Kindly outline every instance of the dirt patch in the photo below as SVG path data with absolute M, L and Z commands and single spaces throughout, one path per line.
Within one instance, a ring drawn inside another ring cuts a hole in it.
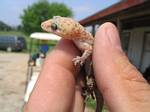
M 24 103 L 23 100 L 24 94 L 25 84 L 22 84 L 23 81 L 24 83 L 26 79 L 28 54 L 20 53 L 6 53 L 0 52 L 0 111 L 3 112 L 21 112 Z
M 29 58 L 28 54 L 20 53 L 8 53 L 0 52 L 0 112 L 23 112 L 23 108 L 24 102 L 23 97 L 24 99 L 24 94 L 26 82 L 27 66 L 28 58 Z M 87 108 L 86 107 L 85 112 L 94 112 L 92 109 Z

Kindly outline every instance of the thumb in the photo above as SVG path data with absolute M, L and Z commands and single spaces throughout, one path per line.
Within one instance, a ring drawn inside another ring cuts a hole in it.
M 149 100 L 150 94 L 150 87 L 143 77 L 142 76 L 134 66 L 130 63 L 128 59 L 123 52 L 120 43 L 119 35 L 117 30 L 115 26 L 113 24 L 109 23 L 104 23 L 106 24 L 101 25 L 96 34 L 95 38 L 93 54 L 93 63 L 95 74 L 97 84 L 99 89 L 102 93 L 105 101 L 108 106 L 109 110 L 114 112 L 129 112 L 134 111 L 138 112 L 141 111 L 145 112 L 150 111 L 150 106 L 148 106 L 150 103 L 150 98 Z M 140 110 L 140 109 L 144 109 L 145 110 Z

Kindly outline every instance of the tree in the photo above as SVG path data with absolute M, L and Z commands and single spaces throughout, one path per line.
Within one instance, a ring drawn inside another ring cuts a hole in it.
M 65 4 L 61 3 L 57 3 L 55 2 L 51 3 L 47 2 L 49 1 L 43 0 L 37 3 L 33 4 L 34 5 L 27 7 L 29 8 L 25 9 L 23 15 L 21 16 L 22 24 L 22 29 L 26 34 L 30 34 L 34 32 L 38 32 L 42 31 L 41 27 L 40 26 L 41 22 L 43 22 L 45 20 L 52 18 L 53 16 L 57 16 L 57 15 L 66 17 L 69 16 L 73 16 L 73 14 L 72 10 L 68 8 Z
M 8 31 L 12 30 L 12 27 L 1 21 L 0 22 L 0 30 L 3 31 Z

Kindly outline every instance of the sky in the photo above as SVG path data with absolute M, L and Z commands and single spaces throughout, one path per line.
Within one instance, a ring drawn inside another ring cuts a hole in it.
M 74 19 L 79 20 L 81 20 L 97 12 L 106 8 L 111 5 L 116 3 L 120 1 L 121 0 L 47 0 L 50 2 L 54 2 L 65 3 L 68 7 L 72 9 L 74 14 Z M 39 1 L 37 0 L 0 0 L 0 21 L 2 21 L 9 25 L 13 26 L 17 26 L 17 25 L 21 24 L 20 15 L 23 14 L 23 10 L 27 8 L 28 6 L 33 4 L 34 3 Z

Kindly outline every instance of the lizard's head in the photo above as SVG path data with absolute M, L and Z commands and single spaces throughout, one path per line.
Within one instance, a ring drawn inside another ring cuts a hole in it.
M 56 33 L 59 29 L 58 28 L 58 24 L 53 20 L 55 19 L 51 19 L 47 20 L 41 23 L 41 28 L 45 31 L 53 33 Z
M 70 18 L 62 17 L 58 16 L 54 16 L 53 18 L 46 21 L 42 22 L 41 26 L 43 30 L 48 32 L 53 33 L 63 38 L 70 39 L 72 39 L 74 35 L 75 27 L 76 22 L 72 19 Z
M 66 38 L 66 31 L 64 31 L 65 27 L 64 25 L 66 24 L 63 23 L 64 17 L 58 16 L 54 16 L 53 18 L 45 21 L 41 23 L 41 26 L 43 30 L 57 35 L 63 38 Z

